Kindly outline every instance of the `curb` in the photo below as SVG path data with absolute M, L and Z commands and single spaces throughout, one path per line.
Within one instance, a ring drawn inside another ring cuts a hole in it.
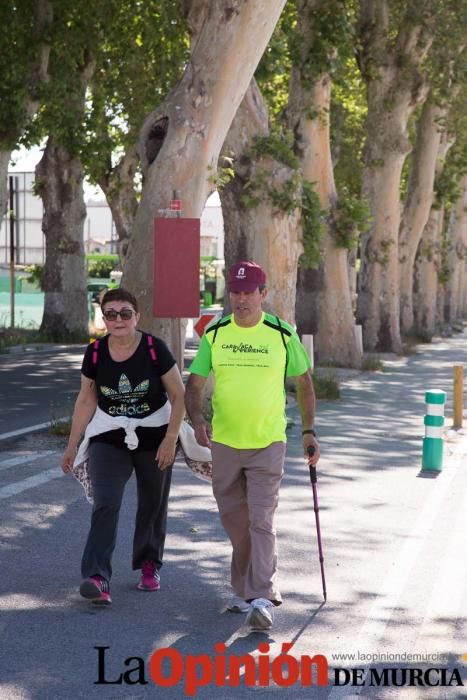
M 86 345 L 75 344 L 69 345 L 49 343 L 49 344 L 18 345 L 7 348 L 3 354 L 10 355 L 22 355 L 43 353 L 58 352 L 83 348 Z

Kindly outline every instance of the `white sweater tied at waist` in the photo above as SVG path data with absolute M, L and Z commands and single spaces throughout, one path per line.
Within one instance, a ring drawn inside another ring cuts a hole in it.
M 88 457 L 89 442 L 91 438 L 109 431 L 121 428 L 125 431 L 125 435 L 124 442 L 130 450 L 137 449 L 139 442 L 138 437 L 135 431 L 137 427 L 159 427 L 169 423 L 171 412 L 170 402 L 166 401 L 164 405 L 156 411 L 143 418 L 130 418 L 122 416 L 111 416 L 97 407 L 94 415 L 86 428 L 82 443 L 79 448 L 74 463 L 74 467 L 82 464 Z

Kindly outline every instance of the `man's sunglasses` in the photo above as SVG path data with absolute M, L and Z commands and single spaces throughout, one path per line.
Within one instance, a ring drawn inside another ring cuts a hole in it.
M 110 309 L 106 311 L 103 311 L 103 315 L 106 320 L 115 321 L 119 315 L 121 319 L 125 321 L 130 320 L 136 312 L 132 309 L 128 308 L 124 308 L 123 310 L 117 311 L 113 309 Z

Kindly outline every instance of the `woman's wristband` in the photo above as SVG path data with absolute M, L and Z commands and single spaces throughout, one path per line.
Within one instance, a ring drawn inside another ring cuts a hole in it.
M 315 429 L 306 429 L 302 430 L 302 436 L 307 435 L 305 434 L 310 434 L 314 436 L 316 438 L 317 436 L 315 431 L 313 430 Z

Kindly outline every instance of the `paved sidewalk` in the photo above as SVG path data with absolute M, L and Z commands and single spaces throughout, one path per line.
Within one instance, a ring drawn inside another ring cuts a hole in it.
M 8 573 L 0 581 L 0 696 L 6 700 L 80 698 L 184 698 L 183 683 L 162 690 L 153 686 L 146 664 L 153 649 L 170 648 L 184 656 L 206 654 L 215 657 L 214 644 L 225 642 L 227 658 L 249 654 L 258 659 L 258 644 L 268 642 L 271 663 L 286 642 L 293 643 L 292 656 L 324 654 L 329 662 L 331 681 L 336 667 L 386 668 L 391 654 L 442 654 L 442 658 L 427 665 L 459 670 L 465 683 L 467 573 L 465 562 L 467 471 L 467 440 L 463 432 L 449 434 L 443 471 L 436 479 L 420 477 L 425 389 L 444 389 L 447 393 L 447 426 L 451 421 L 453 364 L 467 364 L 467 335 L 461 334 L 420 347 L 416 355 L 387 360 L 385 372 L 353 373 L 342 384 L 340 401 L 318 403 L 317 424 L 323 455 L 317 472 L 328 601 L 323 607 L 311 488 L 302 450 L 298 409 L 292 404 L 286 467 L 277 519 L 280 560 L 280 582 L 284 601 L 271 634 L 252 633 L 242 626 L 243 616 L 227 613 L 229 550 L 209 487 L 180 465 L 175 468 L 169 519 L 169 532 L 160 594 L 140 594 L 134 590 L 135 576 L 129 564 L 135 505 L 134 482 L 130 487 L 122 510 L 112 585 L 113 608 L 96 611 L 77 596 L 81 549 L 88 525 L 89 508 L 76 481 L 59 476 L 15 492 L 10 482 L 25 482 L 38 472 L 44 474 L 59 463 L 58 444 L 48 445 L 45 435 L 4 442 L 0 459 L 0 489 L 7 488 L 2 502 L 1 570 Z M 265 688 L 200 686 L 195 697 L 225 699 L 275 693 L 277 697 L 330 699 L 345 698 L 447 700 L 460 698 L 462 688 L 335 686 L 303 688 L 297 683 L 286 689 L 272 682 Z M 106 675 L 112 681 L 137 663 L 124 664 L 127 657 L 141 657 L 146 665 L 146 686 L 135 682 L 139 673 L 133 672 L 133 684 L 97 685 L 97 646 L 107 646 Z M 26 460 L 36 441 L 37 462 Z

